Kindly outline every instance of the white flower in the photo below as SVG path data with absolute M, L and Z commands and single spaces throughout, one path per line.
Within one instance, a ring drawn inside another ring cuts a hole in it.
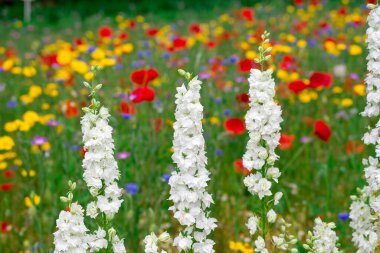
M 366 145 L 375 145 L 375 149 L 376 157 L 371 157 L 363 160 L 364 169 L 365 175 L 368 185 L 361 189 L 360 196 L 355 198 L 350 207 L 350 225 L 353 230 L 353 242 L 357 248 L 357 252 L 361 253 L 374 252 L 379 245 L 380 223 L 379 217 L 380 213 L 380 199 L 378 193 L 380 189 L 380 171 L 379 167 L 380 151 L 380 120 L 379 122 L 380 109 L 380 35 L 379 31 L 380 27 L 380 8 L 376 5 L 370 12 L 368 18 L 367 40 L 369 52 L 367 58 L 367 67 L 368 73 L 365 80 L 366 86 L 366 106 L 362 114 L 364 116 L 377 119 L 377 124 L 374 126 L 369 126 L 367 133 L 364 133 L 363 140 Z
M 174 217 L 178 220 L 181 225 L 186 226 L 185 230 L 188 236 L 184 237 L 181 233 L 178 237 L 174 239 L 174 245 L 181 251 L 186 251 L 193 247 L 194 252 L 213 252 L 213 241 L 207 239 L 207 235 L 216 228 L 216 219 L 209 217 L 209 213 L 207 210 L 213 202 L 211 195 L 207 193 L 206 189 L 210 174 L 206 168 L 207 160 L 205 152 L 205 143 L 202 132 L 203 107 L 200 103 L 200 96 L 201 82 L 195 77 L 188 83 L 188 88 L 184 85 L 177 88 L 175 117 L 176 121 L 173 126 L 174 130 L 173 148 L 174 152 L 172 156 L 173 161 L 177 165 L 178 170 L 173 172 L 169 180 L 169 185 L 171 186 L 169 199 L 173 201 L 173 206 L 169 208 L 174 212 Z
M 333 230 L 335 228 L 335 224 L 333 223 L 328 223 L 322 222 L 321 218 L 316 218 L 315 221 L 315 225 L 313 229 L 313 235 L 316 239 L 313 242 L 314 246 L 316 250 L 315 252 L 321 252 L 338 253 L 339 251 L 336 246 L 337 242 L 338 242 L 338 238 Z
M 63 252 L 67 253 L 71 252 L 86 253 L 89 247 L 88 242 L 87 232 L 88 230 L 84 224 L 83 209 L 80 205 L 76 203 L 72 203 L 71 206 L 70 211 L 61 211 L 58 218 L 56 222 L 58 230 L 54 233 L 54 237 L 55 253 Z
M 192 246 L 192 238 L 190 236 L 184 237 L 183 238 L 182 234 L 179 234 L 174 240 L 173 245 L 177 247 L 180 251 L 185 251 L 189 250 Z
M 265 246 L 265 242 L 263 238 L 260 236 L 258 236 L 254 243 L 255 247 L 255 251 L 263 253 L 267 253 L 268 251 Z
M 96 202 L 92 201 L 94 202 L 90 202 L 87 206 L 86 211 L 87 216 L 91 217 L 92 218 L 96 218 L 98 214 L 98 211 Z
M 252 216 L 248 219 L 248 221 L 246 225 L 249 230 L 250 234 L 253 235 L 256 233 L 259 221 L 257 217 L 257 216 L 254 215 Z
M 157 236 L 152 232 L 150 235 L 146 236 L 144 240 L 145 246 L 145 253 L 158 253 L 158 245 L 157 247 L 158 240 Z
M 93 252 L 97 252 L 101 250 L 99 249 L 103 249 L 107 248 L 108 244 L 108 241 L 104 238 L 106 237 L 106 233 L 103 229 L 99 227 L 95 234 L 89 236 L 89 242 L 90 251 Z
M 273 209 L 272 209 L 268 211 L 267 215 L 267 219 L 269 223 L 274 223 L 277 217 L 277 215 Z
M 272 239 L 275 247 L 282 250 L 286 250 L 288 249 L 288 245 L 285 240 L 284 237 L 274 236 L 273 235 Z
M 274 197 L 274 205 L 277 205 L 282 197 L 283 195 L 283 193 L 281 192 L 277 192 Z

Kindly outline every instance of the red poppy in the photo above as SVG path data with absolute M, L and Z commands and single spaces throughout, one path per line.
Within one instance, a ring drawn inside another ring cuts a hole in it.
M 321 120 L 317 120 L 315 123 L 314 128 L 314 135 L 315 135 L 322 140 L 326 142 L 328 142 L 330 138 L 332 133 L 330 128 L 326 123 Z
M 42 63 L 43 63 L 49 66 L 49 67 L 53 65 L 57 65 L 58 63 L 57 58 L 57 54 L 48 54 L 50 55 L 45 55 L 41 57 Z
M 8 222 L 2 221 L 0 221 L 0 231 L 3 235 L 4 234 L 10 231 L 11 227 L 11 226 Z
M 146 87 L 140 87 L 142 88 L 137 88 L 131 92 L 131 99 L 133 103 L 140 103 L 145 101 L 150 102 L 154 100 L 155 96 L 155 92 L 152 88 Z
M 134 115 L 136 111 L 135 109 L 135 105 L 131 104 L 130 106 L 129 103 L 126 101 L 122 101 L 120 104 L 120 111 L 122 114 L 129 115 Z
M 300 80 L 295 80 L 297 81 L 290 82 L 288 85 L 288 89 L 292 91 L 297 95 L 303 91 L 304 90 L 308 88 L 308 86 L 304 81 Z
M 119 37 L 121 40 L 125 40 L 128 39 L 129 36 L 127 32 L 124 32 L 120 33 Z
M 144 69 L 133 71 L 130 77 L 131 81 L 136 84 L 139 85 L 147 86 L 148 84 L 159 76 L 159 74 L 156 69 L 152 68 L 151 68 L 147 70 Z
M 211 49 L 215 48 L 216 46 L 216 42 L 212 41 L 209 41 L 205 44 L 206 48 Z
M 286 70 L 293 70 L 297 69 L 297 64 L 296 59 L 290 56 L 287 55 L 283 57 L 281 62 L 280 64 L 280 68 Z
M 234 135 L 239 135 L 244 133 L 245 129 L 245 127 L 242 119 L 238 118 L 229 118 L 231 119 L 227 119 L 224 123 L 224 126 L 226 131 L 233 134 Z
M 237 94 L 236 97 L 237 102 L 247 104 L 249 103 L 249 95 L 246 93 L 240 93 L 242 94 Z
M 62 109 L 65 116 L 65 117 L 69 118 L 73 118 L 79 116 L 79 110 L 75 102 L 70 100 L 65 100 L 67 101 L 63 104 Z
M 11 170 L 7 170 L 3 172 L 3 177 L 8 179 L 12 178 L 15 173 L 15 171 Z
M 249 73 L 251 68 L 259 68 L 259 66 L 258 64 L 253 62 L 253 60 L 247 59 L 243 59 L 238 62 L 238 71 L 242 73 Z
M 113 32 L 111 28 L 107 26 L 104 26 L 100 27 L 98 32 L 99 36 L 103 38 L 107 38 L 112 36 Z
M 367 0 L 367 3 L 370 4 L 376 4 L 376 0 Z
M 178 37 L 174 39 L 173 42 L 173 48 L 178 50 L 183 49 L 186 47 L 187 41 L 185 38 Z
M 318 87 L 329 88 L 332 83 L 332 77 L 330 74 L 326 73 L 319 72 L 315 72 L 311 75 L 310 80 L 310 85 L 308 85 L 312 88 L 320 88 Z
M 148 30 L 147 28 L 146 34 L 147 36 L 152 37 L 156 35 L 158 33 L 159 29 L 157 28 L 149 28 Z
M 349 154 L 360 154 L 364 151 L 364 147 L 360 140 L 359 140 L 356 142 L 352 140 L 350 140 L 347 142 L 346 149 L 346 153 Z
M 310 117 L 303 117 L 302 119 L 303 123 L 309 126 L 312 126 L 314 123 L 314 119 Z
M 189 28 L 189 32 L 192 33 L 197 34 L 201 32 L 201 28 L 199 24 L 195 23 L 194 23 L 190 25 Z
M 302 5 L 303 4 L 303 0 L 294 0 L 294 4 L 298 5 Z
M 243 166 L 243 163 L 241 159 L 239 159 L 234 161 L 234 167 L 236 172 L 243 173 L 245 175 L 249 175 L 251 172 Z
M 78 45 L 83 45 L 84 43 L 82 38 L 78 38 L 76 39 L 75 39 L 74 43 L 76 44 L 74 45 L 80 46 Z
M 243 8 L 242 11 L 242 16 L 246 21 L 250 22 L 250 23 L 254 21 L 254 13 L 253 9 L 249 8 Z
M 14 184 L 8 183 L 4 183 L 0 185 L 0 190 L 3 191 L 8 191 L 12 189 L 13 185 Z
M 295 137 L 296 136 L 292 135 L 281 134 L 280 141 L 279 139 L 280 144 L 279 147 L 281 150 L 285 150 L 289 149 L 293 147 L 293 142 L 295 138 Z
M 157 118 L 155 119 L 151 119 L 151 124 L 153 127 L 156 134 L 162 129 L 163 123 L 163 119 L 161 118 Z

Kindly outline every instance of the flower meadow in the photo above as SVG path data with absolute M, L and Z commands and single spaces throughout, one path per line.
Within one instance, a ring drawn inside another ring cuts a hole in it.
M 265 3 L 214 11 L 205 18 L 184 10 L 173 20 L 161 18 L 156 14 L 131 16 L 124 12 L 111 17 L 101 13 L 80 18 L 75 13 L 56 24 L 49 24 L 45 16 L 38 16 L 29 23 L 18 20 L 1 20 L 0 60 L 0 252 L 137 252 L 156 253 L 185 252 L 190 253 L 235 252 L 247 253 L 260 252 L 377 252 L 380 248 L 380 177 L 379 172 L 380 142 L 380 86 L 380 10 L 375 1 L 294 1 L 276 4 Z

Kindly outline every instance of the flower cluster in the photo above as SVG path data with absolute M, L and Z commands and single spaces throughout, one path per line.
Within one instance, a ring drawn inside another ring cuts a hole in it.
M 308 235 L 307 244 L 303 245 L 305 249 L 309 252 L 314 253 L 326 252 L 331 253 L 339 253 L 337 246 L 339 246 L 338 242 L 338 238 L 334 230 L 336 224 L 332 223 L 327 223 L 323 222 L 320 218 L 315 218 L 315 225 L 313 229 L 313 232 L 309 232 Z
M 158 253 L 159 251 L 158 243 L 166 243 L 170 241 L 170 235 L 166 232 L 164 232 L 160 235 L 158 237 L 152 232 L 150 235 L 146 236 L 144 240 L 145 248 L 145 253 Z M 166 251 L 162 249 L 160 253 L 166 253 Z
M 363 138 L 364 143 L 368 145 L 372 144 L 376 146 L 376 156 L 363 160 L 364 170 L 364 174 L 368 185 L 359 190 L 359 196 L 352 196 L 353 201 L 350 208 L 350 216 L 351 220 L 350 225 L 353 230 L 353 241 L 359 252 L 374 252 L 379 245 L 380 221 L 379 217 L 380 213 L 380 172 L 379 168 L 380 148 L 380 121 L 378 121 L 375 127 L 369 129 Z M 371 118 L 377 119 L 380 113 L 380 66 L 379 51 L 380 45 L 379 41 L 380 31 L 380 7 L 373 5 L 368 6 L 371 10 L 368 19 L 367 40 L 369 52 L 367 58 L 368 62 L 367 64 L 368 74 L 366 80 L 367 100 L 367 104 L 362 115 Z
M 91 105 L 82 109 L 85 113 L 81 121 L 85 154 L 83 162 L 84 173 L 83 177 L 94 200 L 87 205 L 86 211 L 86 215 L 95 220 L 99 227 L 93 234 L 86 234 L 87 230 L 83 222 L 83 210 L 81 206 L 77 204 L 71 204 L 73 196 L 72 192 L 75 188 L 75 183 L 69 183 L 70 191 L 67 197 L 61 197 L 62 202 L 69 202 L 70 212 L 62 211 L 57 222 L 58 231 L 55 234 L 55 244 L 57 252 L 74 252 L 69 250 L 60 238 L 69 239 L 81 245 L 85 253 L 87 248 L 92 252 L 112 248 L 115 253 L 126 253 L 123 240 L 118 237 L 114 228 L 110 224 L 114 216 L 118 211 L 123 201 L 121 198 L 123 190 L 118 187 L 117 183 L 120 173 L 113 155 L 114 149 L 114 144 L 112 136 L 112 127 L 107 123 L 110 116 L 108 109 L 100 106 L 100 102 L 95 99 L 96 92 L 101 88 L 101 84 L 95 86 L 85 82 L 84 85 L 90 89 Z M 74 226 L 68 229 L 64 226 L 65 222 L 69 225 L 73 222 L 78 223 L 78 233 L 74 233 L 71 229 L 76 229 Z M 67 221 L 65 220 L 73 216 L 73 221 Z M 94 75 L 99 68 L 93 68 Z M 74 248 L 78 244 L 72 245 L 68 244 Z
M 169 181 L 171 187 L 170 192 L 170 199 L 175 204 L 170 208 L 174 213 L 174 217 L 178 220 L 181 225 L 187 227 L 174 240 L 174 245 L 181 251 L 187 251 L 191 250 L 196 253 L 210 253 L 214 252 L 213 248 L 214 242 L 206 237 L 216 228 L 216 219 L 209 217 L 209 213 L 207 210 L 213 202 L 211 195 L 205 191 L 209 180 L 209 172 L 206 168 L 207 159 L 205 155 L 205 145 L 202 133 L 202 128 L 203 108 L 200 102 L 200 97 L 201 81 L 195 77 L 190 80 L 190 74 L 180 70 L 179 72 L 185 76 L 189 80 L 188 89 L 184 84 L 177 88 L 176 103 L 177 107 L 175 113 L 176 122 L 174 124 L 174 138 L 173 143 L 174 153 L 171 157 L 178 168 L 172 174 Z

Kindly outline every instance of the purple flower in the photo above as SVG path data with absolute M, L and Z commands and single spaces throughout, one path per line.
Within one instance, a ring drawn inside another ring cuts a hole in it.
M 162 177 L 163 180 L 167 183 L 168 183 L 170 178 L 170 174 L 164 174 Z
M 17 101 L 15 100 L 9 100 L 7 103 L 7 107 L 10 108 L 16 107 L 17 105 Z
M 308 136 L 305 136 L 300 139 L 301 143 L 308 143 L 312 141 L 312 138 Z
M 216 156 L 222 156 L 224 153 L 224 151 L 220 149 L 216 149 L 215 152 Z
M 223 98 L 217 97 L 219 98 L 215 98 L 215 103 L 220 104 L 221 104 L 223 100 L 221 99 Z
M 128 194 L 133 195 L 137 194 L 139 190 L 139 186 L 137 184 L 133 183 L 129 183 L 125 184 L 125 189 Z
M 359 77 L 360 76 L 356 73 L 351 73 L 350 77 L 352 78 L 350 79 L 357 80 Z
M 59 125 L 60 123 L 58 121 L 51 119 L 53 120 L 49 120 L 46 124 L 50 126 L 53 126 L 54 127 Z
M 232 113 L 230 109 L 227 109 L 223 111 L 224 116 L 228 116 L 226 117 L 231 116 Z
M 35 136 L 32 141 L 31 143 L 32 145 L 36 145 L 40 146 L 46 143 L 47 143 L 47 141 L 46 137 L 42 136 Z
M 130 155 L 130 153 L 125 151 L 117 153 L 117 158 L 119 159 L 123 159 L 123 160 L 129 157 Z
M 349 219 L 349 213 L 343 212 L 338 214 L 338 218 L 343 221 L 345 221 Z

